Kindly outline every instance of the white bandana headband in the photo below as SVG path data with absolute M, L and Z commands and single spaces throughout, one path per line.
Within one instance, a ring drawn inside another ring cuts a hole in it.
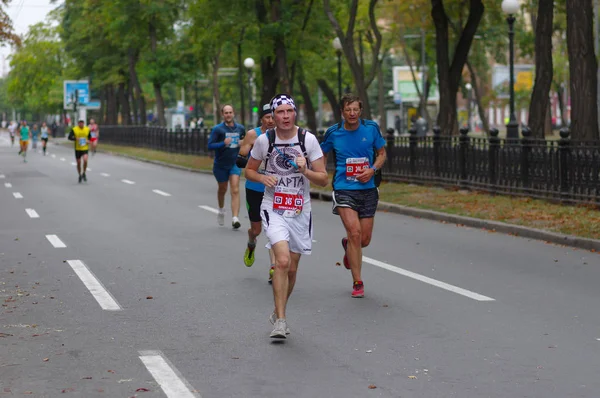
M 296 111 L 296 107 L 294 101 L 291 96 L 289 96 L 285 94 L 278 94 L 272 99 L 271 104 L 271 111 L 274 115 L 276 108 L 282 105 L 290 105 L 293 107 L 294 111 Z

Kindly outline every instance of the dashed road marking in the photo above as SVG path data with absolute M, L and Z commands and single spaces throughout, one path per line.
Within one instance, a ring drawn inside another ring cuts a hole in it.
M 495 301 L 495 299 L 443 282 L 394 266 L 368 257 L 363 256 L 363 261 L 376 266 L 396 273 L 435 286 L 478 301 Z
M 12 188 L 12 184 L 10 183 L 6 183 L 3 185 L 7 188 Z
M 100 175 L 104 177 L 110 177 L 110 174 L 106 173 L 101 173 Z
M 164 356 L 160 351 L 139 351 L 140 359 L 160 386 L 165 394 L 169 398 L 201 398 L 199 394 L 191 393 L 193 389 L 181 375 L 178 371 Z
M 72 268 L 82 281 L 102 308 L 102 309 L 112 311 L 118 311 L 123 309 L 98 279 L 81 260 L 67 260 L 67 262 Z
M 30 217 L 31 218 L 39 218 L 39 216 L 37 212 L 33 209 L 32 209 L 26 208 L 28 209 L 25 209 L 27 213 Z
M 218 210 L 209 206 L 204 205 L 200 205 L 199 208 L 201 208 L 207 211 L 211 212 L 215 214 L 218 214 L 219 212 Z
M 136 182 L 125 179 L 120 180 L 124 183 L 131 185 L 136 184 L 134 183 Z
M 60 239 L 57 235 L 46 235 L 46 237 L 52 245 L 56 248 L 65 248 L 67 247 Z
M 13 192 L 13 196 L 17 199 L 22 199 L 23 197 L 21 193 L 17 192 Z
M 169 197 L 172 195 L 170 194 L 157 189 L 154 189 L 153 192 L 160 195 L 167 197 Z

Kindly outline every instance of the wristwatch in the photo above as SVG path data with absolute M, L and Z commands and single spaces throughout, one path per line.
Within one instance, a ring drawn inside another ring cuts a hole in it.
M 371 170 L 372 169 L 376 172 L 378 170 L 376 166 L 372 165 L 374 166 L 371 166 Z

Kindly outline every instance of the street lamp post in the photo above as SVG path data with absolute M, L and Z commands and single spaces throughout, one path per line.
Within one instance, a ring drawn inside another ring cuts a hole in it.
M 468 119 L 468 127 L 469 131 L 472 131 L 472 116 L 471 112 L 472 96 L 472 86 L 469 82 L 464 86 L 467 90 L 467 99 Z
M 338 36 L 333 40 L 332 44 L 336 52 L 338 64 L 338 101 L 342 100 L 341 99 L 342 93 L 342 88 L 341 67 L 341 63 L 342 45 L 340 40 Z
M 249 57 L 244 60 L 244 65 L 248 72 L 248 85 L 249 107 L 249 120 L 252 127 L 254 127 L 255 122 L 253 116 L 253 107 L 252 84 L 252 70 L 255 65 L 255 61 Z
M 508 124 L 506 125 L 507 131 L 507 139 L 511 140 L 518 139 L 519 133 L 519 126 L 515 114 L 514 74 L 514 29 L 515 15 L 519 10 L 520 6 L 518 0 L 502 0 L 502 10 L 507 16 L 506 20 L 509 27 L 509 82 L 510 104 L 510 118 Z

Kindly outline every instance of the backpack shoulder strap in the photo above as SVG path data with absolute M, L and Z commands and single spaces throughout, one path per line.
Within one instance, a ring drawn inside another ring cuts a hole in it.
M 265 161 L 265 167 L 266 167 L 268 163 L 275 145 L 276 134 L 274 129 L 269 129 L 264 133 L 267 135 L 268 141 L 268 147 L 266 156 Z
M 306 131 L 300 127 L 298 129 L 298 138 L 300 147 L 304 157 L 307 157 L 306 144 L 305 146 L 306 136 Z

